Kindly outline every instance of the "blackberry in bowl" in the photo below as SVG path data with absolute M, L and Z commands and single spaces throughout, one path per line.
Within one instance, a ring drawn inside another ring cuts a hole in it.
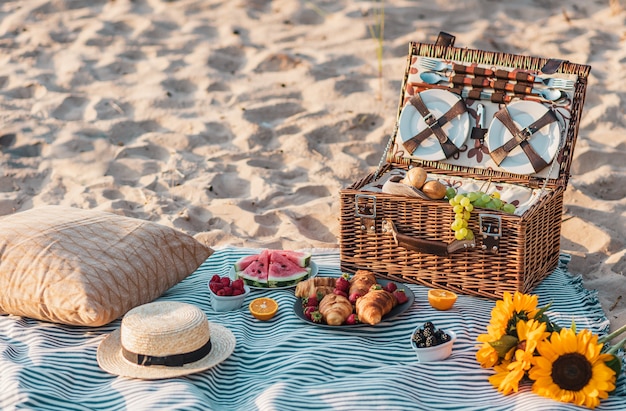
M 423 325 L 416 327 L 411 336 L 411 345 L 417 356 L 419 362 L 429 362 L 447 359 L 451 355 L 453 344 L 456 339 L 456 333 L 452 331 L 436 328 L 432 322 L 426 321 Z

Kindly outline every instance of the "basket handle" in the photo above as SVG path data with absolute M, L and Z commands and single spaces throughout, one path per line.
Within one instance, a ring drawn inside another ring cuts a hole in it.
M 446 243 L 442 241 L 429 240 L 412 237 L 398 232 L 393 221 L 389 218 L 384 218 L 382 224 L 383 231 L 390 232 L 393 236 L 396 245 L 407 249 L 413 251 L 440 256 L 448 256 L 457 251 L 475 247 L 475 240 L 455 240 L 450 243 Z

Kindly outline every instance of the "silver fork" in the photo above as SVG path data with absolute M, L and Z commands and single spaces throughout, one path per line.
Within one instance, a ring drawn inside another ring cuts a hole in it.
M 418 58 L 418 66 L 429 71 L 446 71 L 455 69 L 453 65 L 435 59 L 424 57 Z M 575 82 L 572 80 L 557 78 L 546 78 L 538 76 L 533 76 L 534 82 L 541 83 L 549 87 L 561 89 L 570 89 L 574 88 Z
M 452 65 L 445 63 L 441 61 L 429 58 L 423 57 L 418 59 L 418 65 L 426 70 L 435 71 L 444 71 L 450 69 L 452 69 Z
M 563 89 L 570 89 L 574 88 L 575 81 L 557 78 L 542 78 L 538 76 L 534 77 L 535 82 L 540 82 L 549 87 Z

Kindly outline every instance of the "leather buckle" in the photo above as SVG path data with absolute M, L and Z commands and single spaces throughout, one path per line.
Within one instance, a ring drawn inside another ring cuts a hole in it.
M 502 221 L 501 216 L 492 214 L 479 214 L 479 221 L 480 235 L 482 238 L 482 244 L 481 248 L 486 251 L 490 251 L 497 254 L 499 250 L 499 242 L 502 235 Z
M 433 114 L 429 112 L 426 116 L 423 117 L 424 120 L 427 126 L 432 129 L 434 126 L 438 126 L 438 121 Z
M 361 230 L 367 232 L 375 232 L 376 228 L 376 197 L 372 195 L 362 194 L 357 194 L 355 197 L 355 216 L 359 218 L 360 226 Z
M 527 140 L 537 131 L 534 127 L 528 126 L 521 130 L 517 133 L 517 136 L 521 138 L 521 140 Z

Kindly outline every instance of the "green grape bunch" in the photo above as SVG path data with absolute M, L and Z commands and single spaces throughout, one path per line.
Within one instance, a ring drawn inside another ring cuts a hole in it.
M 453 208 L 455 215 L 455 220 L 450 224 L 456 240 L 474 240 L 474 233 L 468 226 L 472 211 L 477 207 L 502 211 L 507 213 L 514 214 L 516 210 L 516 206 L 501 200 L 499 192 L 493 192 L 491 195 L 481 191 L 476 191 L 465 193 L 459 193 L 452 187 L 448 187 L 446 191 L 446 197 Z

